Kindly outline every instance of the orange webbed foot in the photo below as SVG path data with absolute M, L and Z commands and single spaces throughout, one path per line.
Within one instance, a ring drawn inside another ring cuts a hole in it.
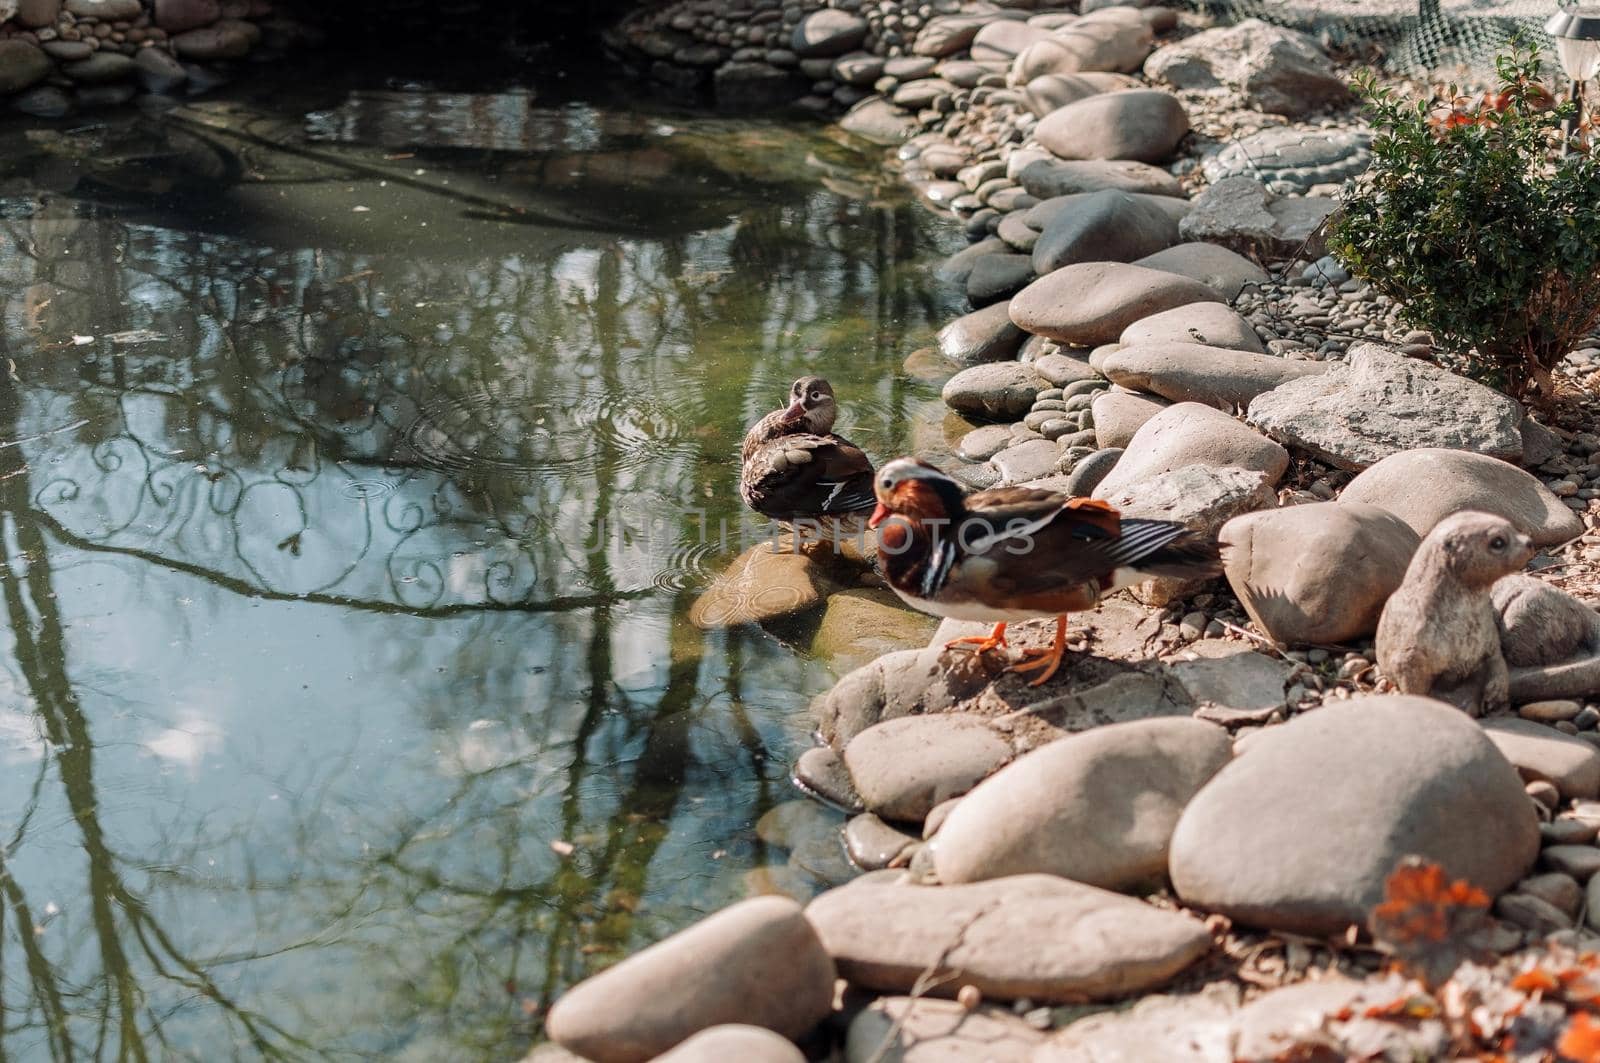
M 1030 648 L 1022 650 L 1024 660 L 1012 666 L 1012 671 L 1018 673 L 1039 671 L 1038 676 L 1031 680 L 1029 685 L 1033 687 L 1041 686 L 1056 674 L 1060 667 L 1064 656 L 1067 630 L 1065 615 L 1057 618 L 1057 629 L 1053 644 L 1048 648 Z
M 970 645 L 975 653 L 980 655 L 998 649 L 1007 647 L 1006 637 L 1006 622 L 1001 622 L 996 624 L 989 634 L 959 637 L 946 643 L 944 649 L 949 650 Z

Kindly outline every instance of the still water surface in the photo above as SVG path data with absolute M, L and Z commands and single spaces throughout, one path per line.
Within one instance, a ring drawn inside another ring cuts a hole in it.
M 791 792 L 786 769 L 808 740 L 807 702 L 836 670 L 755 628 L 704 633 L 685 620 L 698 589 L 762 524 L 739 511 L 735 454 L 744 425 L 777 404 L 796 374 L 824 372 L 845 400 L 844 430 L 881 458 L 907 447 L 910 419 L 934 394 L 897 368 L 955 306 L 928 274 L 953 235 L 816 126 L 713 118 L 547 83 L 399 82 L 354 72 L 336 86 L 312 76 L 226 92 L 168 113 L 0 125 L 0 366 L 13 366 L 0 391 L 0 1056 L 11 1059 L 509 1059 L 527 1048 L 546 1003 L 569 982 L 743 894 L 753 871 L 805 889 L 807 868 L 759 841 L 753 823 Z

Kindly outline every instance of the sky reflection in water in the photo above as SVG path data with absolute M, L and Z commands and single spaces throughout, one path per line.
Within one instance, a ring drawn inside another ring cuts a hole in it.
M 0 887 L 0 1052 L 9 1058 L 513 1058 L 537 1032 L 540 1007 L 568 982 L 742 894 L 753 867 L 800 889 L 817 880 L 754 837 L 753 821 L 790 793 L 786 770 L 811 725 L 803 708 L 832 671 L 755 629 L 705 635 L 684 620 L 697 588 L 737 549 L 701 527 L 755 538 L 764 528 L 738 509 L 735 454 L 740 433 L 803 372 L 826 372 L 845 400 L 846 430 L 880 457 L 907 447 L 908 419 L 934 395 L 896 370 L 953 306 L 926 271 L 952 234 L 816 131 L 517 94 L 481 96 L 381 87 L 309 99 L 281 85 L 153 118 L 0 129 L 0 357 L 14 361 L 16 384 L 0 386 L 0 834 L 8 844 Z

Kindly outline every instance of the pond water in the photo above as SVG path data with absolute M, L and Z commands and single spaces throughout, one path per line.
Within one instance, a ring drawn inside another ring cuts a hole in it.
M 0 124 L 0 372 L 0 592 L 0 978 L 0 1058 L 513 1059 L 537 1037 L 542 1009 L 566 984 L 742 895 L 764 867 L 804 886 L 806 871 L 760 841 L 752 825 L 771 805 L 794 798 L 787 771 L 811 730 L 806 703 L 838 670 L 755 628 L 703 633 L 685 619 L 699 588 L 764 526 L 739 508 L 736 451 L 744 426 L 779 403 L 795 375 L 824 372 L 843 398 L 843 429 L 881 459 L 907 448 L 912 416 L 937 394 L 898 369 L 956 307 L 928 269 L 958 238 L 818 125 L 718 118 L 573 85 L 541 65 L 544 77 L 251 70 L 251 82 L 167 112 Z

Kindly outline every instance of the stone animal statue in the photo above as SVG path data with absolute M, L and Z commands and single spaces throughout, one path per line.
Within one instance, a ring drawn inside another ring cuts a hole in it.
M 1536 552 L 1531 540 L 1503 518 L 1470 510 L 1444 519 L 1422 541 L 1399 588 L 1386 603 L 1377 627 L 1376 652 L 1380 668 L 1405 693 L 1433 697 L 1452 703 L 1474 717 L 1510 706 L 1508 667 L 1502 654 L 1500 631 L 1491 591 L 1497 580 L 1520 570 Z
M 1517 703 L 1558 698 L 1584 698 L 1600 694 L 1600 613 L 1570 594 L 1540 580 L 1521 575 L 1507 577 L 1493 586 L 1492 597 L 1497 613 L 1503 655 L 1508 665 L 1512 700 Z

